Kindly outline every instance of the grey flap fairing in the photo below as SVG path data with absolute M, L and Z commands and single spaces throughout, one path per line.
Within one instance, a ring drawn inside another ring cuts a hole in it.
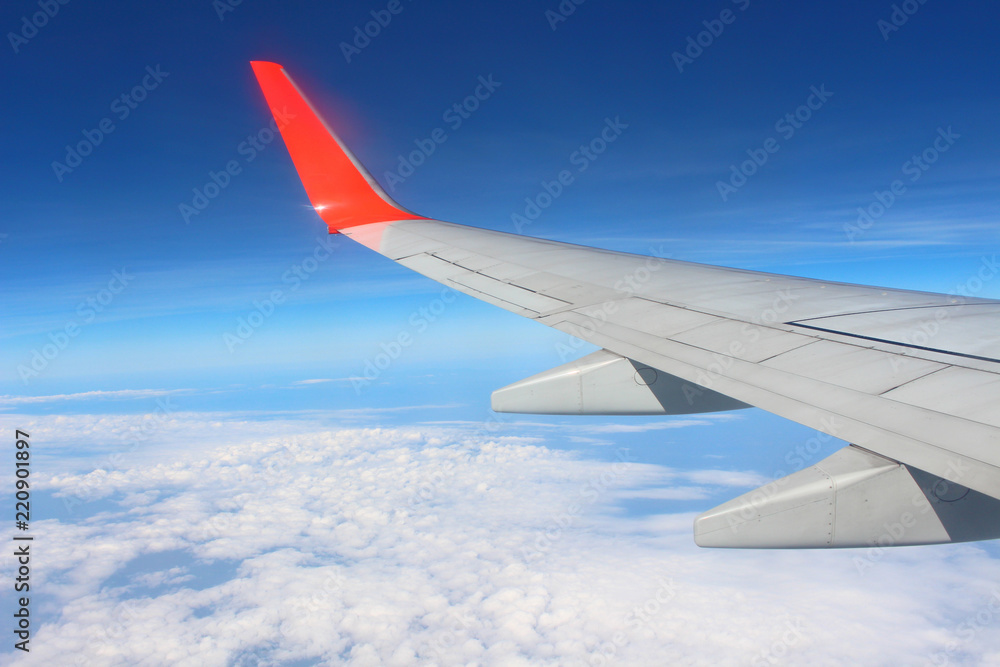
M 702 514 L 695 521 L 695 542 L 702 547 L 773 548 L 882 547 L 986 540 L 1000 537 L 1000 501 L 960 485 L 852 445 L 841 450 L 817 464 L 770 483 Z
M 606 350 L 600 350 L 587 356 L 522 380 L 497 390 L 491 395 L 492 409 L 497 412 L 514 413 L 575 415 L 681 415 L 732 410 L 751 407 L 744 403 Z

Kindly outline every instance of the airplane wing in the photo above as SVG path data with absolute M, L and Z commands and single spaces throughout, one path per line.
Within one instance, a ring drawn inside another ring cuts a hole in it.
M 616 252 L 460 225 L 415 215 L 392 200 L 325 123 L 280 65 L 253 61 L 252 66 L 313 206 L 332 233 L 339 233 L 442 284 L 601 347 L 601 351 L 498 390 L 492 397 L 496 411 L 565 414 L 686 414 L 755 406 L 852 443 L 836 454 L 701 515 L 695 521 L 695 540 L 701 546 L 785 548 L 926 544 L 1000 538 L 1000 301 L 821 281 Z

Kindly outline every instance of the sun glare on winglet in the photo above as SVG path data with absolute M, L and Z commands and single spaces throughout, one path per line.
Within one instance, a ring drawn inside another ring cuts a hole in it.
M 379 222 L 426 219 L 405 209 L 392 200 L 333 133 L 280 65 L 262 61 L 251 61 L 252 67 L 273 115 L 292 120 L 279 124 L 279 130 L 311 202 L 326 201 L 332 203 L 314 207 L 333 233 L 345 228 Z

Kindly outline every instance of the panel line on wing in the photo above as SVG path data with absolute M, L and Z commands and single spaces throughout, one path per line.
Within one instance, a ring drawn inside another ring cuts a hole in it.
M 951 366 L 942 366 L 941 368 L 937 368 L 917 377 L 915 377 L 879 393 L 878 395 L 883 396 L 891 392 L 901 388 L 914 382 L 916 382 L 935 374 L 953 367 Z M 891 401 L 891 397 L 888 397 Z
M 929 309 L 946 308 L 960 308 L 970 306 L 996 306 L 996 304 L 991 302 L 971 302 L 961 303 L 953 300 L 950 304 L 933 304 L 892 308 L 868 309 L 860 311 L 840 313 L 834 316 L 824 315 L 799 320 L 796 322 L 805 322 L 817 320 L 829 319 L 832 317 L 847 317 L 855 315 L 861 315 L 877 313 Z
M 787 322 L 786 324 L 800 327 L 822 332 L 841 335 L 848 337 L 913 349 L 982 361 L 994 363 L 1000 363 L 1000 359 L 924 346 L 898 341 L 852 333 L 833 329 L 803 324 L 800 322 Z

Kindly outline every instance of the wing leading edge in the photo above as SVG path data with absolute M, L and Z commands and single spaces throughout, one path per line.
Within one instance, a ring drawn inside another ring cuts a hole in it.
M 880 541 L 885 516 L 919 514 L 921 526 L 893 544 L 930 543 L 995 538 L 993 523 L 970 519 L 1000 496 L 1000 374 L 1000 302 L 797 278 L 609 251 L 459 225 L 417 216 L 395 203 L 332 132 L 279 65 L 256 62 L 252 65 L 275 118 L 295 116 L 278 125 L 311 201 L 332 232 L 340 232 L 395 261 L 455 289 L 605 348 L 605 357 L 580 360 L 495 392 L 494 405 L 500 409 L 587 414 L 674 414 L 756 406 L 851 442 L 880 459 L 846 454 L 807 466 L 814 476 L 797 473 L 776 483 L 842 485 L 860 478 L 878 481 L 852 486 L 849 503 L 822 493 L 761 494 L 767 487 L 703 515 L 696 524 L 696 541 L 707 546 L 772 547 L 866 546 Z M 838 512 L 855 531 L 802 531 L 817 520 L 815 512 L 786 512 L 788 499 Z M 635 397 L 636 409 L 622 403 L 622 396 Z M 864 512 L 877 497 L 879 510 Z M 794 533 L 808 537 L 779 539 Z

